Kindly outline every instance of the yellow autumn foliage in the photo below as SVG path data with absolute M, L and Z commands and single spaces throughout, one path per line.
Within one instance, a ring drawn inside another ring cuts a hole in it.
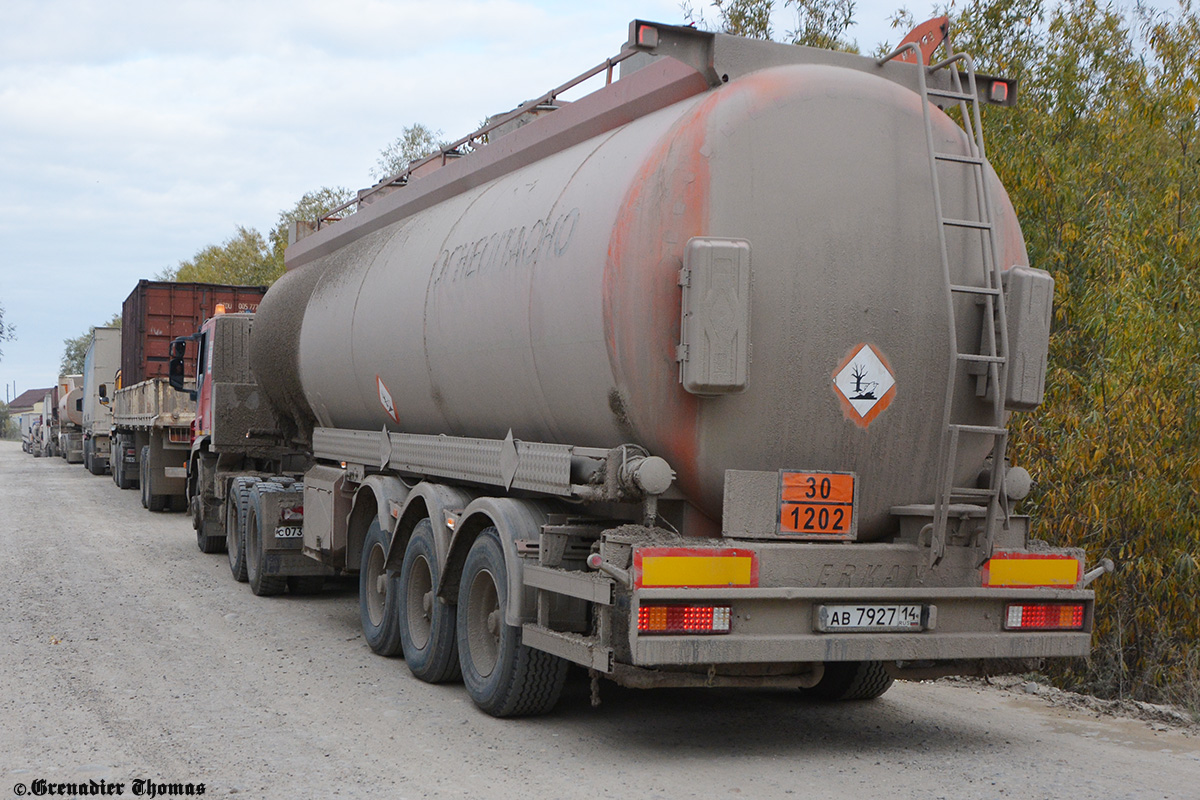
M 990 109 L 985 122 L 990 159 L 1008 189 L 1020 217 L 1033 265 L 1050 270 L 1057 282 L 1046 402 L 1036 412 L 1014 416 L 1013 460 L 1029 468 L 1039 482 L 1025 509 L 1035 517 L 1039 535 L 1057 544 L 1086 547 L 1090 561 L 1109 556 L 1119 565 L 1116 574 L 1094 583 L 1098 598 L 1093 657 L 1050 670 L 1061 684 L 1109 696 L 1180 703 L 1200 710 L 1200 319 L 1200 103 L 1200 21 L 1187 1 L 1169 13 L 1128 12 L 1089 0 L 1071 0 L 1057 7 L 1037 0 L 977 0 L 953 21 L 956 46 L 975 55 L 982 71 L 1005 69 L 1021 81 L 1018 109 Z M 1018 17 L 1036 20 L 1032 26 L 1005 26 Z

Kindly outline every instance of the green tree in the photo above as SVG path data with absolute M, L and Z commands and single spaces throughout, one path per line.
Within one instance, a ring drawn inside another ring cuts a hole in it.
M 263 235 L 255 229 L 238 226 L 236 234 L 220 245 L 210 245 L 200 250 L 190 260 L 182 261 L 170 274 L 170 280 L 241 285 L 269 285 L 282 274 L 282 265 L 276 263 Z
M 857 43 L 844 37 L 854 22 L 855 3 L 851 0 L 785 0 L 785 6 L 792 8 L 796 16 L 796 28 L 788 32 L 788 39 L 793 44 L 852 52 L 858 52 Z
M 82 374 L 87 351 L 91 343 L 94 332 L 97 327 L 121 328 L 122 322 L 122 315 L 116 312 L 106 325 L 98 326 L 90 326 L 86 332 L 76 337 L 64 339 L 64 351 L 60 362 L 59 375 Z
M 279 275 L 284 272 L 284 253 L 289 243 L 289 226 L 295 222 L 311 222 L 324 217 L 332 210 L 354 199 L 357 193 L 343 187 L 321 187 L 323 188 L 305 193 L 291 209 L 280 212 L 277 222 L 269 234 L 270 256 Z
M 774 0 L 711 0 L 711 5 L 716 11 L 716 19 L 710 22 L 704 15 L 703 10 L 698 10 L 687 1 L 681 6 L 685 20 L 707 30 L 716 30 L 723 33 L 764 40 L 772 39 L 773 31 L 771 23 L 771 16 L 775 5 Z
M 783 0 L 782 7 L 790 8 L 795 15 L 795 28 L 787 32 L 783 40 L 793 44 L 857 52 L 856 42 L 845 38 L 845 34 L 854 23 L 855 0 Z M 705 29 L 714 29 L 724 33 L 758 39 L 769 40 L 774 38 L 772 16 L 778 8 L 775 0 L 711 0 L 711 6 L 716 12 L 715 22 L 710 22 L 687 1 L 682 7 L 685 20 Z
M 419 122 L 402 129 L 402 134 L 394 141 L 381 150 L 375 165 L 369 170 L 373 179 L 380 180 L 402 172 L 407 169 L 409 164 L 434 153 L 443 148 L 448 143 L 441 139 L 444 133 L 440 130 L 434 131 Z

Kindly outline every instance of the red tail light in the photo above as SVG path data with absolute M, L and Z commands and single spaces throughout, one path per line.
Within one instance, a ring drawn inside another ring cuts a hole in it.
M 1079 630 L 1083 628 L 1084 618 L 1084 606 L 1080 604 L 1015 604 L 1007 606 L 1004 626 L 1005 630 Z
M 281 512 L 281 519 L 285 522 L 299 522 L 303 521 L 303 506 L 299 505 L 291 508 L 284 508 Z
M 731 610 L 728 606 L 665 605 L 667 606 L 640 606 L 638 617 L 638 632 L 645 634 L 718 634 L 730 632 Z

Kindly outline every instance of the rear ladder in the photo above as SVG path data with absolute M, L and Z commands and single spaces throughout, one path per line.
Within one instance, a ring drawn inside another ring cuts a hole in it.
M 985 174 L 986 158 L 973 60 L 965 53 L 954 54 L 948 36 L 945 41 L 947 59 L 927 67 L 916 43 L 901 46 L 880 64 L 913 50 L 917 67 L 927 148 L 929 156 L 942 271 L 947 291 L 951 343 L 934 514 L 930 542 L 930 565 L 935 566 L 944 558 L 950 507 L 955 501 L 987 506 L 984 537 L 980 545 L 980 565 L 990 557 L 995 526 L 1001 522 L 1007 527 L 1009 509 L 1003 489 L 1007 440 L 1004 403 L 1006 395 L 1008 342 L 999 251 L 995 233 L 992 200 Z M 947 244 L 947 229 L 965 229 L 979 232 L 983 271 L 981 285 L 953 284 Z M 954 475 L 960 440 L 974 436 L 992 438 L 993 444 L 986 488 L 954 486 Z M 966 155 L 938 151 L 934 141 L 930 108 L 935 101 L 957 101 L 969 147 Z M 966 169 L 975 190 L 977 219 L 966 209 L 957 216 L 948 216 L 943 207 L 939 164 L 954 164 Z M 963 362 L 977 378 L 976 393 L 990 404 L 990 421 L 988 425 L 968 424 L 955 414 L 954 396 L 958 367 Z M 959 327 L 954 300 L 956 295 L 972 295 L 983 309 L 979 352 L 959 351 Z M 950 73 L 950 89 L 930 87 L 926 77 L 944 69 Z

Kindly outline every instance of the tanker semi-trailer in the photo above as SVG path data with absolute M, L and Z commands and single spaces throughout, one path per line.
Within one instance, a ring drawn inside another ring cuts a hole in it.
M 312 590 L 326 574 L 358 572 L 361 627 L 376 653 L 399 655 L 422 681 L 462 679 L 475 704 L 495 716 L 542 713 L 557 702 L 570 661 L 625 686 L 785 686 L 835 698 L 874 698 L 900 678 L 1027 668 L 1030 659 L 1087 655 L 1093 623 L 1092 581 L 1112 564 L 1085 571 L 1083 551 L 1045 545 L 1015 508 L 1030 480 L 1006 455 L 1008 414 L 1038 406 L 1043 394 L 1053 280 L 1030 266 L 1013 208 L 984 154 L 979 105 L 1015 102 L 1012 82 L 976 74 L 964 55 L 928 66 L 946 21 L 922 25 L 890 59 L 875 59 L 634 21 L 624 50 L 588 74 L 609 76 L 604 87 L 568 105 L 556 99 L 573 81 L 359 195 L 355 213 L 294 228 L 285 273 L 254 314 L 212 318 L 196 336 L 198 404 L 188 489 L 209 520 L 223 519 L 231 571 L 260 595 Z M 176 342 L 171 383 L 185 389 L 188 341 Z M 966 131 L 941 109 L 959 108 Z
M 112 471 L 113 481 L 122 489 L 140 488 L 142 504 L 152 511 L 187 508 L 186 467 L 191 447 L 195 403 L 188 396 L 172 390 L 167 381 L 171 341 L 192 334 L 209 316 L 226 311 L 254 312 L 267 287 L 141 280 L 123 303 L 120 375 L 113 400 Z M 224 548 L 224 533 L 211 541 L 212 548 Z M 199 527 L 198 511 L 193 507 L 193 518 Z
M 69 463 L 83 463 L 83 454 L 82 375 L 65 375 L 58 378 L 57 409 L 55 418 L 57 426 L 57 453 Z

